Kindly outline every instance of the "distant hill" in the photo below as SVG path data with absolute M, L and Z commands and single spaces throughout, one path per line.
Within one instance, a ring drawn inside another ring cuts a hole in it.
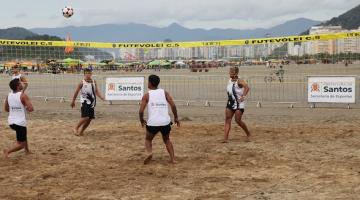
M 97 49 L 75 48 L 73 53 L 69 54 L 65 54 L 63 47 L 37 47 L 37 52 L 39 53 L 34 54 L 34 48 L 19 46 L 0 46 L 0 61 L 15 60 L 20 58 L 25 59 L 39 59 L 43 60 L 52 59 L 58 59 L 71 58 L 84 59 L 85 57 L 90 55 L 96 59 L 104 60 L 108 59 L 112 59 L 112 55 L 110 53 Z M 5 39 L 28 40 L 37 40 L 56 41 L 60 41 L 65 40 L 57 36 L 46 35 L 39 35 L 27 30 L 23 28 L 11 28 L 7 29 L 0 29 L 0 39 Z
M 52 41 L 60 41 L 65 40 L 57 36 L 51 36 L 46 34 L 44 35 L 37 35 L 36 33 L 36 35 L 23 38 L 26 40 L 37 40 Z
M 157 41 L 162 41 L 165 39 L 170 39 L 173 41 L 185 41 L 208 40 L 240 39 L 249 38 L 253 38 L 269 36 L 277 36 L 296 35 L 321 22 L 303 18 L 299 18 L 273 27 L 268 29 L 261 28 L 249 30 L 227 29 L 218 29 L 218 28 L 209 30 L 203 29 L 189 29 L 175 23 L 172 24 L 167 27 L 161 28 L 140 24 L 107 24 L 92 26 L 78 26 L 80 27 L 71 26 L 59 28 L 35 28 L 30 30 L 38 34 L 45 34 L 54 35 L 63 38 L 65 38 L 67 34 L 71 34 L 73 40 L 86 41 L 111 42 L 134 42 Z
M 29 37 L 33 37 L 38 35 L 26 29 L 18 27 L 13 27 L 15 28 L 1 29 L 0 30 L 0 39 L 23 39 Z
M 337 17 L 335 17 L 327 21 L 322 23 L 316 24 L 318 26 L 338 26 L 338 25 L 342 26 L 342 28 L 350 30 L 351 29 L 358 29 L 360 26 L 360 5 L 357 6 L 346 12 Z M 300 34 L 303 35 L 309 34 L 309 29 L 305 31 Z
M 354 8 L 337 17 L 335 17 L 328 21 L 321 24 L 322 25 L 340 25 L 345 29 L 356 29 L 360 27 L 360 5 L 359 5 Z

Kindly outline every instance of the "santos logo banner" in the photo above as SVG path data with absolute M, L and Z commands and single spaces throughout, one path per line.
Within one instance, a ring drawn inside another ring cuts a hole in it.
M 355 84 L 356 78 L 347 76 L 343 77 L 333 77 L 329 76 L 325 77 L 322 76 L 318 77 L 308 77 L 308 102 L 311 103 L 355 103 Z
M 119 77 L 115 78 L 106 78 L 106 87 L 105 96 L 106 100 L 141 100 L 144 93 L 144 77 Z

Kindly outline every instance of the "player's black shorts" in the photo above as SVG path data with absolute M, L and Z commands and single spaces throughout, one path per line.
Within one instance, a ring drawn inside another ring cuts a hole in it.
M 243 109 L 245 108 L 240 108 L 234 109 L 234 106 L 230 103 L 232 102 L 228 102 L 226 106 L 226 108 L 232 110 L 234 112 L 237 110 L 241 110 L 239 111 L 243 114 L 245 110 Z
M 27 140 L 27 128 L 25 127 L 14 124 L 11 124 L 10 127 L 12 129 L 15 131 L 16 131 L 16 137 L 18 142 L 26 142 Z
M 84 103 L 82 103 L 81 110 L 81 118 L 89 117 L 91 119 L 95 119 L 95 114 L 94 109 L 91 105 Z
M 147 124 L 146 128 L 148 132 L 154 135 L 155 135 L 159 132 L 161 132 L 162 136 L 168 136 L 170 134 L 171 128 L 171 123 L 165 126 L 148 126 Z

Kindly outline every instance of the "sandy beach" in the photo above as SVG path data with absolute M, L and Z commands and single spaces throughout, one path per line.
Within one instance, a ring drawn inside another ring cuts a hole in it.
M 78 108 L 72 111 L 67 102 L 60 104 L 56 101 L 43 102 L 35 101 L 35 112 L 29 115 L 29 143 L 33 154 L 26 156 L 23 151 L 12 154 L 10 160 L 0 159 L 0 199 L 136 199 L 357 199 L 360 194 L 360 128 L 359 124 L 360 116 L 358 109 L 322 109 L 298 108 L 290 109 L 285 107 L 271 108 L 259 108 L 251 107 L 246 109 L 244 119 L 253 135 L 252 142 L 245 142 L 244 132 L 234 124 L 230 134 L 230 143 L 222 144 L 224 107 L 195 107 L 179 106 L 179 114 L 182 124 L 180 128 L 174 127 L 171 136 L 175 149 L 177 164 L 173 165 L 168 164 L 168 155 L 159 135 L 154 142 L 154 160 L 148 165 L 142 165 L 145 157 L 144 142 L 144 131 L 137 120 L 138 105 L 110 105 L 100 104 L 97 108 L 97 118 L 83 137 L 74 136 L 71 131 L 79 115 Z M 15 141 L 15 134 L 6 125 L 6 114 L 2 112 L 1 117 L 0 149 L 8 147 Z

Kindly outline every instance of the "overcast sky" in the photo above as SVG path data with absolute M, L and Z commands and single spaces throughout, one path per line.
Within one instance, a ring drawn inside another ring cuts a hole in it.
M 119 24 L 130 23 L 141 23 L 159 27 L 163 27 L 175 22 L 189 28 L 232 28 L 241 29 L 266 28 L 283 23 L 289 20 L 301 17 L 323 21 L 339 15 L 360 4 L 360 0 L 263 0 L 259 1 L 243 0 L 131 0 L 1 0 L 1 13 L 0 28 L 17 27 L 33 28 L 44 27 L 59 27 L 71 25 L 91 25 L 109 23 L 115 23 Z M 61 10 L 66 5 L 72 6 L 75 11 L 75 15 L 69 19 L 65 19 L 62 15 Z

